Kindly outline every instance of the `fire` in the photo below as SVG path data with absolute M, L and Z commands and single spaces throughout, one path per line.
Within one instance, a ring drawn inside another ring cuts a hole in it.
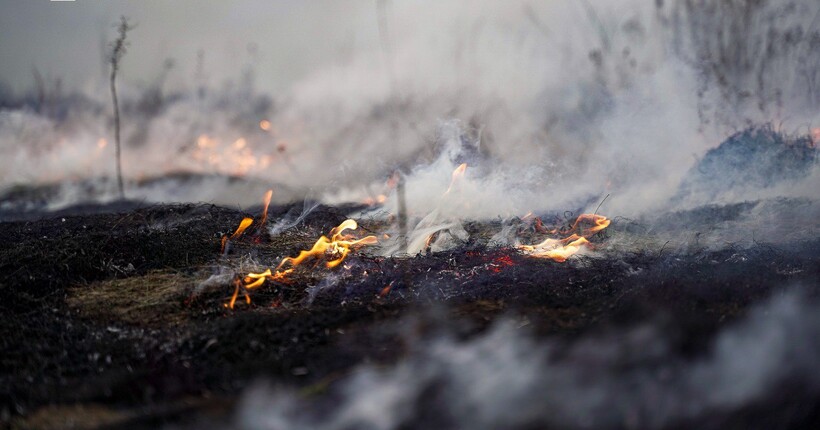
M 344 232 L 358 229 L 358 223 L 352 219 L 347 219 L 329 232 L 329 237 L 322 235 L 310 249 L 301 251 L 297 257 L 285 257 L 274 270 L 268 269 L 260 273 L 248 273 L 239 283 L 235 283 L 235 290 L 233 296 L 225 306 L 233 309 L 241 289 L 244 295 L 246 303 L 251 304 L 250 298 L 247 291 L 261 286 L 267 281 L 282 282 L 286 281 L 288 276 L 302 263 L 310 258 L 324 259 L 326 268 L 331 269 L 339 265 L 351 251 L 366 245 L 372 245 L 378 243 L 376 236 L 367 236 L 358 240 L 352 235 Z
M 451 182 L 447 190 L 444 194 L 450 193 L 453 188 L 457 183 L 464 175 L 467 167 L 467 163 L 462 163 L 453 171 L 452 175 Z
M 245 217 L 240 223 L 236 230 L 231 236 L 223 235 L 221 241 L 221 249 L 220 253 L 224 255 L 226 250 L 226 247 L 229 241 L 237 238 L 242 235 L 247 228 L 253 223 L 253 218 Z
M 252 224 L 253 220 L 252 218 L 246 217 L 240 222 L 240 224 L 236 230 L 230 237 L 230 239 L 234 239 L 238 237 Z
M 226 251 L 226 247 L 228 242 L 241 236 L 253 223 L 253 219 L 249 217 L 244 217 L 233 234 L 229 236 L 223 235 L 221 242 L 221 249 L 220 253 L 224 255 Z M 272 189 L 269 189 L 265 194 L 263 201 L 263 211 L 262 216 L 257 228 L 256 232 L 260 233 L 266 224 L 268 209 L 272 195 Z
M 196 144 L 192 152 L 192 159 L 204 167 L 209 167 L 221 173 L 241 176 L 251 172 L 269 167 L 274 159 L 272 154 L 256 154 L 252 145 L 245 137 L 239 137 L 232 141 L 222 141 L 202 133 L 197 139 Z
M 548 258 L 558 262 L 564 262 L 571 256 L 580 251 L 583 246 L 588 246 L 589 242 L 587 238 L 603 230 L 609 226 L 611 221 L 605 217 L 597 214 L 582 214 L 576 220 L 570 228 L 559 233 L 570 235 L 562 239 L 548 238 L 542 242 L 535 245 L 519 245 L 518 248 L 527 253 L 535 257 L 542 258 Z M 587 228 L 583 228 L 584 224 L 590 223 L 593 225 Z
M 369 206 L 371 206 L 380 205 L 385 203 L 387 199 L 387 196 L 383 194 L 380 194 L 374 198 L 370 197 L 367 198 L 363 200 L 363 203 Z
M 259 124 L 260 129 L 265 131 L 269 131 L 271 128 L 271 122 L 267 120 L 261 120 Z
M 269 189 L 265 194 L 263 201 L 263 205 L 264 207 L 260 223 L 260 229 L 264 227 L 266 223 L 267 219 L 268 210 L 272 196 L 272 189 Z
M 331 230 L 329 239 L 325 236 L 321 236 L 310 250 L 304 250 L 296 257 L 287 257 L 278 265 L 277 270 L 289 262 L 291 266 L 297 266 L 310 257 L 316 256 L 317 257 L 324 256 L 329 259 L 326 263 L 326 268 L 334 268 L 344 260 L 352 248 L 357 248 L 366 245 L 372 245 L 378 243 L 376 236 L 367 236 L 361 239 L 354 239 L 352 235 L 342 234 L 347 230 L 356 230 L 358 226 L 355 220 L 347 219 L 338 226 Z

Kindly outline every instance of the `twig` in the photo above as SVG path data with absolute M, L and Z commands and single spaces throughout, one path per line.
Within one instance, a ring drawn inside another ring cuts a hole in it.
M 599 204 L 596 208 L 596 209 L 593 213 L 593 217 L 595 214 L 596 216 L 598 211 L 602 205 L 610 195 L 611 194 L 607 194 L 604 198 Z

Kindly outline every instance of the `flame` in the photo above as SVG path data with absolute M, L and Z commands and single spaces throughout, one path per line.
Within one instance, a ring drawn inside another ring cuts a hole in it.
M 370 206 L 380 205 L 385 203 L 387 199 L 386 195 L 382 194 L 380 194 L 375 198 L 369 197 L 363 200 L 363 204 Z
M 560 233 L 565 234 L 571 234 L 563 239 L 547 238 L 542 242 L 535 245 L 519 245 L 518 248 L 527 253 L 535 257 L 542 258 L 548 258 L 558 262 L 564 262 L 571 256 L 579 252 L 582 247 L 590 244 L 587 238 L 603 230 L 609 226 L 611 221 L 607 218 L 603 216 L 595 214 L 581 214 L 569 229 Z M 591 227 L 584 229 L 582 223 L 592 223 Z
M 253 223 L 253 218 L 245 217 L 240 223 L 235 232 L 231 236 L 223 235 L 221 241 L 221 249 L 220 253 L 224 255 L 226 250 L 226 246 L 229 240 L 232 240 L 242 235 L 247 228 Z
M 268 210 L 272 196 L 272 189 L 269 189 L 265 194 L 263 201 L 263 205 L 264 207 L 260 223 L 259 224 L 259 228 L 264 228 L 266 223 L 267 219 Z
M 192 153 L 193 160 L 200 163 L 205 167 L 209 167 L 221 173 L 242 176 L 252 171 L 266 168 L 270 166 L 273 160 L 273 154 L 255 154 L 251 144 L 245 137 L 240 137 L 230 142 L 224 142 L 202 133 L 197 139 L 196 145 Z
M 238 237 L 252 224 L 253 220 L 253 219 L 249 217 L 245 217 L 240 223 L 238 227 L 235 232 L 231 235 L 229 239 L 234 239 Z
M 447 190 L 444 194 L 448 194 L 454 187 L 457 183 L 464 175 L 467 167 L 467 163 L 462 163 L 453 171 L 452 175 L 451 182 Z
M 379 242 L 375 236 L 369 236 L 356 240 L 350 235 L 342 234 L 346 230 L 354 230 L 358 228 L 356 220 L 348 219 L 330 231 L 330 240 L 325 236 L 321 236 L 316 242 L 310 250 L 304 250 L 296 257 L 285 257 L 276 269 L 283 267 L 287 262 L 296 267 L 309 257 L 323 255 L 330 258 L 326 263 L 326 268 L 331 268 L 335 267 L 343 261 L 352 248 L 375 244 Z
M 224 306 L 233 309 L 240 290 L 245 294 L 246 302 L 250 305 L 250 298 L 246 291 L 262 286 L 267 281 L 285 282 L 298 265 L 310 258 L 324 258 L 326 267 L 330 269 L 339 265 L 351 251 L 363 246 L 376 244 L 379 240 L 374 236 L 367 236 L 358 240 L 349 234 L 344 234 L 348 230 L 355 230 L 359 227 L 354 219 L 347 219 L 329 232 L 329 238 L 323 235 L 315 243 L 310 250 L 302 250 L 297 257 L 285 257 L 274 270 L 268 269 L 260 273 L 248 273 L 244 278 L 242 283 L 237 284 L 232 299 Z M 286 264 L 291 267 L 285 269 Z
M 271 122 L 267 120 L 261 120 L 259 124 L 260 129 L 265 131 L 269 131 L 271 128 Z

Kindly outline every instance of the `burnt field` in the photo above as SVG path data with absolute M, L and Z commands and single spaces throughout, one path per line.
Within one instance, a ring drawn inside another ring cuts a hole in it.
M 523 363 L 538 363 L 538 374 L 589 374 L 592 382 L 535 380 L 516 392 L 514 377 L 484 395 L 521 414 L 506 423 L 521 428 L 560 428 L 581 425 L 574 416 L 553 416 L 535 411 L 561 405 L 549 396 L 600 383 L 600 405 L 588 411 L 590 422 L 604 427 L 665 428 L 796 428 L 818 420 L 819 384 L 803 375 L 803 359 L 820 356 L 816 319 L 820 240 L 811 237 L 791 244 L 754 243 L 748 246 L 675 246 L 666 241 L 629 250 L 614 249 L 619 237 L 653 237 L 640 220 L 618 220 L 591 240 L 597 252 L 561 263 L 525 255 L 513 248 L 490 246 L 486 240 L 501 224 L 489 222 L 464 224 L 472 239 L 447 252 L 385 257 L 355 251 L 339 268 L 303 267 L 284 283 L 269 283 L 254 291 L 250 306 L 240 298 L 232 310 L 225 306 L 233 291 L 231 278 L 251 261 L 268 266 L 309 246 L 356 208 L 319 206 L 293 228 L 274 236 L 249 234 L 231 243 L 229 251 L 221 255 L 221 237 L 232 232 L 244 215 L 258 216 L 261 207 L 246 213 L 213 205 L 160 205 L 85 215 L 67 210 L 62 216 L 0 223 L 0 270 L 3 421 L 16 428 L 153 428 L 164 425 L 196 428 L 252 426 L 248 412 L 255 397 L 287 392 L 299 402 L 300 414 L 281 412 L 296 427 L 337 421 L 360 374 L 418 365 L 419 384 L 401 403 L 404 417 L 388 404 L 381 412 L 408 428 L 453 427 L 465 422 L 462 400 L 449 372 L 425 370 L 442 338 L 454 351 L 490 341 L 490 350 L 509 348 L 504 339 L 523 337 L 532 355 Z M 710 401 L 691 412 L 667 411 L 670 393 L 679 405 L 705 403 L 699 397 L 745 383 L 744 359 L 750 376 L 770 372 L 769 366 L 757 369 L 757 356 L 737 357 L 741 370 L 725 368 L 727 381 L 718 378 L 696 387 L 686 382 L 688 369 L 719 359 L 725 335 L 773 312 L 766 303 L 797 294 L 800 307 L 810 310 L 777 335 L 775 346 L 763 331 L 748 340 L 766 350 L 784 348 L 770 358 L 779 370 L 735 399 Z M 701 227 L 736 219 L 762 202 L 665 215 L 669 219 L 698 217 Z M 509 358 L 485 369 L 503 375 L 508 364 L 520 363 Z M 269 219 L 277 219 L 295 208 L 270 207 Z M 248 394 L 261 380 L 273 385 L 262 393 Z M 502 393 L 512 385 L 512 392 L 529 396 L 513 401 Z M 381 229 L 377 222 L 362 220 L 360 230 Z M 349 428 L 368 426 L 353 420 Z M 494 341 L 500 329 L 510 331 Z
M 0 429 L 235 429 L 240 430 L 581 429 L 820 429 L 820 44 L 820 2 L 813 0 L 392 1 L 114 0 L 0 2 L 0 369 Z

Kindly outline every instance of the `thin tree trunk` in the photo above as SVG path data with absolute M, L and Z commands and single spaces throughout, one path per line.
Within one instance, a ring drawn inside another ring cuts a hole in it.
M 114 113 L 115 148 L 116 154 L 116 171 L 119 195 L 121 199 L 125 199 L 123 179 L 122 175 L 121 156 L 120 127 L 120 119 L 117 94 L 116 89 L 116 73 L 117 67 L 112 67 L 110 79 L 110 87 L 112 96 Z

